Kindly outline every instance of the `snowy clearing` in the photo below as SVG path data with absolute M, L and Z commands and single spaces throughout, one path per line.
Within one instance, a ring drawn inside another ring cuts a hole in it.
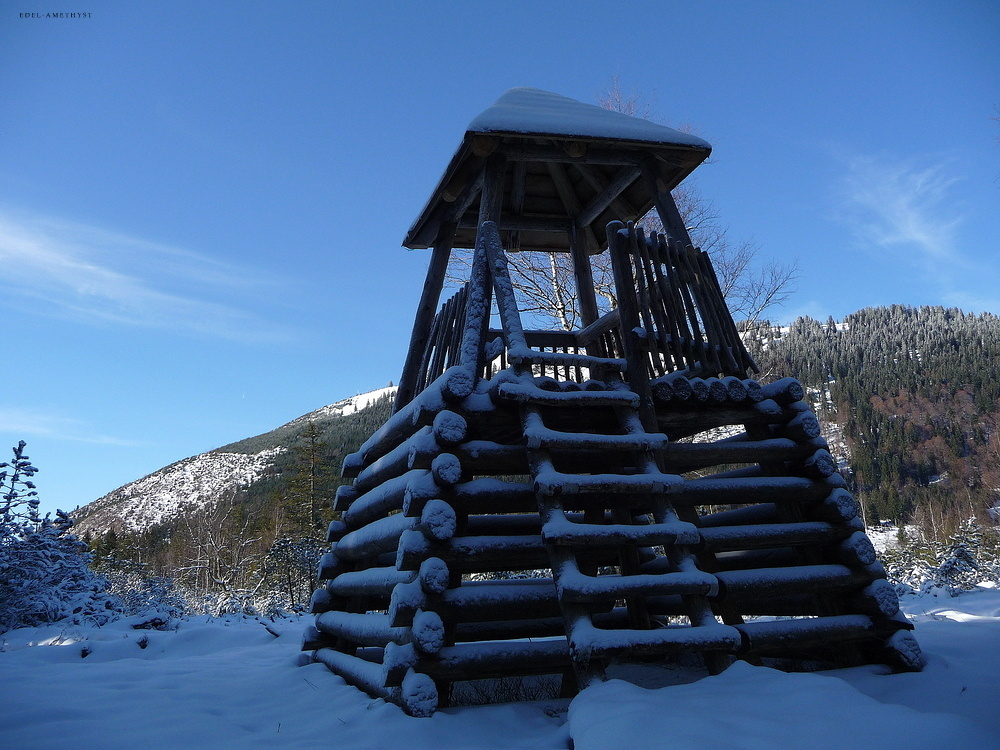
M 997 708 L 1000 667 L 1000 590 L 984 588 L 955 597 L 922 596 L 904 599 L 904 610 L 917 624 L 916 634 L 929 660 L 923 673 L 885 674 L 878 666 L 811 674 L 787 674 L 738 662 L 721 676 L 649 690 L 616 679 L 584 691 L 577 699 L 441 710 L 430 719 L 407 718 L 398 707 L 366 696 L 317 663 L 298 667 L 300 634 L 311 618 L 264 623 L 249 619 L 188 618 L 174 631 L 134 630 L 128 620 L 103 627 L 51 627 L 22 629 L 5 634 L 0 659 L 0 747 L 22 750 L 65 748 L 308 748 L 329 746 L 356 749 L 405 747 L 409 750 L 452 748 L 569 748 L 571 735 L 576 750 L 627 748 L 877 748 L 881 750 L 955 747 L 1000 748 L 1000 713 Z

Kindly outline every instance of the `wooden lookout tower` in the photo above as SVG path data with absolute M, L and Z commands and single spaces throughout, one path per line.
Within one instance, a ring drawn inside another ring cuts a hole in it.
M 768 665 L 822 668 L 878 663 L 919 670 L 923 659 L 839 472 L 799 383 L 790 377 L 762 386 L 725 303 L 709 257 L 692 245 L 670 193 L 710 152 L 710 145 L 693 135 L 533 89 L 512 89 L 471 123 L 458 150 L 403 245 L 433 250 L 392 417 L 343 466 L 353 484 L 340 488 L 320 576 L 326 583 L 312 598 L 316 621 L 303 647 L 350 683 L 423 716 L 448 703 L 454 683 L 493 677 L 560 675 L 565 696 L 595 681 L 623 662 L 695 661 L 714 675 L 737 658 Z M 508 266 L 514 253 L 569 253 L 575 289 L 576 330 L 526 329 Z M 448 260 L 455 248 L 473 248 L 470 279 L 440 305 Z M 606 252 L 613 272 L 615 307 L 603 313 L 594 289 L 592 259 Z M 648 235 L 632 224 L 654 208 L 665 231 Z

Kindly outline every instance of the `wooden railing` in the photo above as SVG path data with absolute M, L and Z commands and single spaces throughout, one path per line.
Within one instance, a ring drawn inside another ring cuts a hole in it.
M 619 307 L 580 331 L 519 330 L 518 339 L 533 351 L 542 354 L 530 367 L 536 375 L 580 383 L 597 375 L 573 357 L 629 359 L 629 369 L 651 379 L 677 371 L 698 377 L 735 375 L 743 378 L 758 368 L 744 346 L 728 309 L 708 254 L 662 235 L 646 236 L 641 228 L 609 225 L 609 245 L 615 273 Z M 418 394 L 449 368 L 460 363 L 472 367 L 478 376 L 487 378 L 511 365 L 504 330 L 485 328 L 492 292 L 484 255 L 477 258 L 481 270 L 441 307 L 432 322 L 413 391 Z M 468 318 L 470 293 L 482 302 L 475 306 L 477 323 Z M 463 341 L 473 349 L 463 356 Z M 632 341 L 626 347 L 625 335 Z
M 447 369 L 459 362 L 469 289 L 467 282 L 448 300 L 442 306 L 432 321 L 427 345 L 425 348 L 415 386 L 415 393 L 419 393 Z
M 677 371 L 684 371 L 694 376 L 729 375 L 744 377 L 758 369 L 743 343 L 727 306 L 712 264 L 707 254 L 696 248 L 685 246 L 660 233 L 646 237 L 641 227 L 626 227 L 609 225 L 608 234 L 612 261 L 615 267 L 621 318 L 618 330 L 641 331 L 641 346 L 648 354 L 646 361 L 649 377 L 655 377 Z M 627 295 L 623 290 L 635 290 Z

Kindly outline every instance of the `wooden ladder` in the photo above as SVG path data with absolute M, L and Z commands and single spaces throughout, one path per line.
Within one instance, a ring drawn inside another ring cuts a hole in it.
M 640 397 L 621 380 L 626 362 L 573 354 L 575 364 L 603 374 L 601 390 L 553 392 L 535 387 L 531 365 L 564 355 L 528 351 L 496 225 L 483 222 L 477 250 L 487 254 L 505 339 L 518 379 L 498 391 L 501 397 L 518 403 L 531 477 L 543 526 L 542 535 L 549 557 L 577 683 L 581 688 L 603 678 L 606 665 L 614 658 L 659 657 L 686 652 L 701 652 L 711 673 L 720 673 L 729 663 L 728 654 L 741 646 L 740 632 L 717 621 L 706 598 L 719 590 L 717 577 L 699 570 L 689 547 L 700 543 L 698 527 L 679 519 L 669 500 L 669 493 L 683 482 L 679 476 L 661 472 L 654 456 L 667 443 L 666 435 L 647 431 L 639 415 Z M 685 603 L 690 627 L 666 627 L 651 617 L 645 603 L 647 597 L 679 595 Z M 617 600 L 626 600 L 627 628 L 606 629 L 596 626 L 593 615 L 612 610 Z M 594 455 L 595 460 L 586 473 L 562 472 L 557 467 L 561 453 Z M 618 574 L 600 574 L 593 555 L 600 550 L 618 550 Z M 640 549 L 664 548 L 656 573 L 641 571 Z M 566 413 L 573 431 L 550 429 L 545 422 L 546 410 Z M 574 506 L 584 507 L 584 521 L 573 521 L 566 513 L 563 500 L 571 496 Z M 610 407 L 614 415 L 612 432 L 592 432 Z

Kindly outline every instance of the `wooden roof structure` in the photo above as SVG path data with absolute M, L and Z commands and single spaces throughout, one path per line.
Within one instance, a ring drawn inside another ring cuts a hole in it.
M 494 105 L 472 120 L 456 152 L 430 198 L 404 239 L 403 246 L 413 249 L 433 247 L 444 225 L 458 224 L 452 246 L 470 248 L 475 244 L 485 166 L 489 155 L 501 153 L 512 166 L 503 184 L 505 211 L 498 224 L 508 249 L 570 251 L 569 229 L 575 224 L 586 232 L 590 253 L 599 252 L 604 245 L 604 228 L 610 221 L 634 222 L 653 208 L 655 189 L 644 176 L 644 167 L 660 184 L 660 190 L 672 190 L 711 153 L 711 145 L 699 137 L 640 119 L 533 88 L 513 88 L 502 95 Z M 511 232 L 516 232 L 516 247 L 510 247 Z

